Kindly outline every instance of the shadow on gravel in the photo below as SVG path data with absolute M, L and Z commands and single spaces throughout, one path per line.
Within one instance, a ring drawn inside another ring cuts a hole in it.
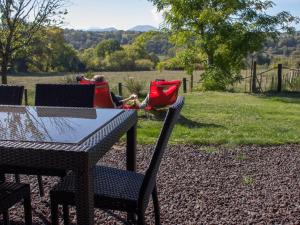
M 223 128 L 223 126 L 221 125 L 214 124 L 200 123 L 189 119 L 181 115 L 178 121 L 178 123 L 189 128 L 202 128 L 200 127 L 205 128 Z
M 260 96 L 262 98 L 269 99 L 286 103 L 300 104 L 300 92 L 284 92 L 280 93 L 274 92 L 267 92 Z

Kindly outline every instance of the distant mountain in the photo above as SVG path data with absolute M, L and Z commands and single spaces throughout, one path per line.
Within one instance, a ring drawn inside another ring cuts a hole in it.
M 143 32 L 154 31 L 158 30 L 156 27 L 148 25 L 139 25 L 137 26 L 136 26 L 128 30 L 129 31 Z
M 119 31 L 117 29 L 113 27 L 103 28 L 92 27 L 92 28 L 87 29 L 87 31 L 98 32 L 108 32 Z

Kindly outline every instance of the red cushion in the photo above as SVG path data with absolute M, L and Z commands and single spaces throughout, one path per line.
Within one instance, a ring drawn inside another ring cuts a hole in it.
M 173 104 L 176 100 L 178 95 L 179 88 L 181 84 L 181 80 L 174 80 L 172 81 L 152 81 L 150 87 L 149 98 L 149 102 L 147 107 L 146 108 L 147 111 L 156 107 L 165 107 L 165 106 Z
M 95 84 L 95 90 L 94 103 L 94 107 L 105 108 L 115 108 L 115 106 L 112 100 L 108 83 L 106 82 L 96 82 L 84 80 L 82 80 L 81 79 L 80 84 Z

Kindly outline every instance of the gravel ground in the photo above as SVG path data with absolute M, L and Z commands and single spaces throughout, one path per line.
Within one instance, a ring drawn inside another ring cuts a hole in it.
M 158 181 L 159 196 L 161 207 L 162 224 L 272 224 L 300 224 L 300 145 L 272 146 L 268 147 L 242 146 L 234 148 L 215 147 L 206 147 L 187 145 L 169 146 L 162 163 Z M 32 176 L 23 176 L 22 181 L 31 183 L 32 193 L 34 225 L 50 224 L 49 219 L 50 215 L 48 196 L 39 198 L 36 177 Z M 115 145 L 114 150 L 109 152 L 101 162 L 103 164 L 124 168 L 125 162 L 124 147 Z M 144 171 L 150 161 L 153 146 L 139 146 L 138 157 L 138 171 Z M 95 210 L 95 224 L 121 224 L 110 215 L 101 211 Z M 12 225 L 23 225 L 23 208 L 18 205 L 10 210 Z M 48 195 L 49 189 L 59 180 L 56 178 L 44 177 L 45 188 Z M 147 211 L 147 224 L 154 224 L 154 217 L 152 213 L 151 201 Z M 75 224 L 74 209 L 71 210 L 73 224 Z

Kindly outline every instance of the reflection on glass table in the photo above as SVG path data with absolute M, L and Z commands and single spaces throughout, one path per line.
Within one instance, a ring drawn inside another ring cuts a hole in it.
M 13 106 L 0 106 L 0 140 L 15 141 L 20 141 L 62 143 L 77 144 L 81 143 L 98 130 L 104 126 L 121 113 L 122 113 L 122 110 L 81 108 L 71 108 L 49 107 L 35 107 Z

